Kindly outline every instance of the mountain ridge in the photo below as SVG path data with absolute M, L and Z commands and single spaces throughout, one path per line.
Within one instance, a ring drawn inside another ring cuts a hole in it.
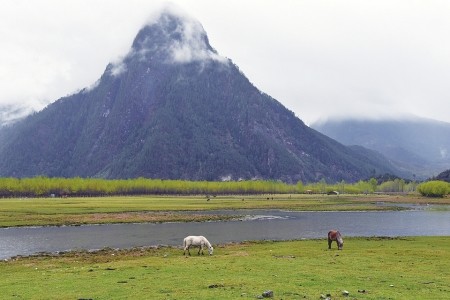
M 310 125 L 311 127 L 346 145 L 360 145 L 366 148 L 378 151 L 391 160 L 398 168 L 414 174 L 421 179 L 425 179 L 443 171 L 450 167 L 450 123 L 425 118 L 415 117 L 395 119 L 366 120 L 350 119 L 324 121 Z

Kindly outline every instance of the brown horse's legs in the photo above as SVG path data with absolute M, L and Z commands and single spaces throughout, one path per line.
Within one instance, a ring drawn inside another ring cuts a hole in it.
M 328 238 L 328 249 L 331 249 L 332 240 Z

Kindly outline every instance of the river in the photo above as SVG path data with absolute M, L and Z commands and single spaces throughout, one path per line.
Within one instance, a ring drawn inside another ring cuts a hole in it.
M 188 235 L 205 235 L 213 244 L 251 240 L 280 240 L 318 238 L 325 238 L 327 233 L 331 229 L 339 229 L 344 236 L 387 236 L 391 237 L 400 236 L 450 236 L 450 211 L 438 211 L 419 209 L 414 210 L 377 212 L 298 212 L 278 210 L 246 210 L 199 212 L 194 213 L 218 213 L 244 216 L 240 220 L 228 221 L 181 223 L 163 223 L 117 224 L 55 227 L 13 227 L 0 229 L 0 259 L 6 259 L 19 255 L 30 255 L 42 252 L 56 252 L 72 250 L 93 250 L 107 247 L 116 248 L 129 248 L 142 246 L 163 245 L 181 245 L 183 238 Z

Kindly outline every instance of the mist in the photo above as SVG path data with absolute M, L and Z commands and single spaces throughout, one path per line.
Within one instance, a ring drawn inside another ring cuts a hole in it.
M 296 1 L 235 1 L 178 0 L 171 1 L 176 8 L 185 12 L 186 16 L 195 20 L 184 32 L 187 42 L 174 47 L 174 58 L 180 61 L 195 59 L 231 59 L 258 89 L 272 96 L 293 112 L 307 124 L 326 118 L 395 118 L 405 115 L 413 115 L 450 122 L 450 91 L 447 86 L 450 81 L 450 17 L 450 2 L 440 1 L 342 1 L 336 2 L 316 0 Z M 15 106 L 29 112 L 38 110 L 64 96 L 94 85 L 109 63 L 116 62 L 116 75 L 125 70 L 118 62 L 129 52 L 133 40 L 140 28 L 149 22 L 166 4 L 160 1 L 131 0 L 126 2 L 115 0 L 72 1 L 38 0 L 29 2 L 7 0 L 2 2 L 0 14 L 0 39 L 2 43 L 0 50 L 0 110 L 5 119 L 14 120 Z M 200 27 L 205 30 L 212 46 L 217 52 L 204 51 L 195 36 Z

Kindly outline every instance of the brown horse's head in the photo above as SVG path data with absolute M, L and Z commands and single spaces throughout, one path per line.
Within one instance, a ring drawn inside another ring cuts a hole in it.
M 339 231 L 337 231 L 336 234 L 336 241 L 338 245 L 338 250 L 342 250 L 343 248 L 344 241 L 343 240 L 341 235 Z
M 336 241 L 337 241 L 338 246 L 338 250 L 342 250 L 343 249 L 343 245 L 344 243 L 342 237 L 339 236 Z

